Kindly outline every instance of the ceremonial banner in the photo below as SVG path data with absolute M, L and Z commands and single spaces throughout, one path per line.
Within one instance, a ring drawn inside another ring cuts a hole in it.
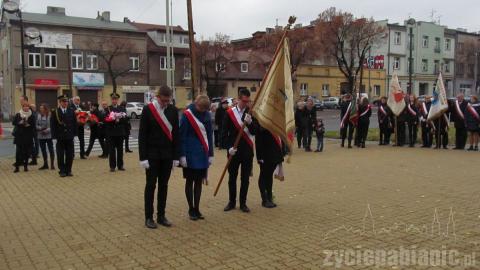
M 440 72 L 437 82 L 436 86 L 433 91 L 433 97 L 432 102 L 429 113 L 428 114 L 427 120 L 429 121 L 434 120 L 441 116 L 444 112 L 448 110 L 448 106 L 446 93 L 442 75 Z
M 395 116 L 399 116 L 405 108 L 406 106 L 404 98 L 406 96 L 401 88 L 399 83 L 397 74 L 393 74 L 392 79 L 390 86 L 390 90 L 389 95 L 387 102 L 388 107 L 390 108 Z
M 273 134 L 280 137 L 286 144 L 292 153 L 293 133 L 295 128 L 294 115 L 294 109 L 293 90 L 291 74 L 289 47 L 288 38 L 283 38 L 283 44 L 276 53 L 269 71 L 265 77 L 262 86 L 258 93 L 257 101 L 252 109 L 253 115 L 257 119 L 261 126 L 268 130 Z

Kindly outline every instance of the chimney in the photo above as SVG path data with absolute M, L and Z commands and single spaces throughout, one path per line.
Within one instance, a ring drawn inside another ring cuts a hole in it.
M 131 22 L 129 18 L 128 17 L 124 17 L 123 22 L 126 23 L 130 23 Z
M 295 23 L 294 29 L 299 29 L 303 27 L 304 26 L 300 23 L 296 24 Z
M 101 16 L 103 19 L 103 21 L 110 22 L 110 11 L 104 11 Z
M 65 13 L 65 8 L 63 7 L 61 7 L 47 6 L 47 15 L 52 15 L 63 16 L 67 15 Z

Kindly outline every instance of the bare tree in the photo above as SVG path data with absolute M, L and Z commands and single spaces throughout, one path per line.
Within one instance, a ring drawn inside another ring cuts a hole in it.
M 107 37 L 107 38 L 91 41 L 88 46 L 90 50 L 98 55 L 99 63 L 104 63 L 108 74 L 112 82 L 113 92 L 117 93 L 117 79 L 124 76 L 132 70 L 132 68 L 129 62 L 129 58 L 134 50 L 133 44 L 129 41 L 123 38 Z M 138 65 L 139 69 L 142 67 L 145 60 L 139 53 L 135 55 L 139 57 L 139 61 Z
M 326 10 L 320 14 L 315 22 L 316 38 L 320 42 L 322 51 L 327 55 L 331 56 L 347 80 L 349 87 L 348 92 L 353 93 L 358 75 L 363 73 L 363 64 L 366 58 L 367 53 L 373 44 L 380 41 L 382 35 L 385 31 L 385 28 L 378 25 L 373 19 L 361 18 L 356 18 L 353 14 L 339 10 L 333 7 Z

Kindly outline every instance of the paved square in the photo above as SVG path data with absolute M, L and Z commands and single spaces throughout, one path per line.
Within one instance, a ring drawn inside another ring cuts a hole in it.
M 275 199 L 279 206 L 275 209 L 261 208 L 257 183 L 258 167 L 254 168 L 254 176 L 251 180 L 248 204 L 253 212 L 246 214 L 236 211 L 226 213 L 222 210 L 227 201 L 227 186 L 225 182 L 217 198 L 213 198 L 213 190 L 226 160 L 224 152 L 216 152 L 216 163 L 210 173 L 210 185 L 204 188 L 201 209 L 206 218 L 204 221 L 190 221 L 187 216 L 187 207 L 181 170 L 175 169 L 171 179 L 166 214 L 175 227 L 150 230 L 144 228 L 143 194 L 145 175 L 138 165 L 138 153 L 126 155 L 126 172 L 109 173 L 107 161 L 92 157 L 88 160 L 74 160 L 73 178 L 59 178 L 56 171 L 39 171 L 34 167 L 27 173 L 12 174 L 11 159 L 0 161 L 0 269 L 329 269 L 336 260 L 349 259 L 335 265 L 343 269 L 374 269 L 360 259 L 352 262 L 352 257 L 341 252 L 349 249 L 362 254 L 367 250 L 452 250 L 458 250 L 459 265 L 455 269 L 479 269 L 480 261 L 470 267 L 463 266 L 464 258 L 479 250 L 480 236 L 480 187 L 479 166 L 480 154 L 461 151 L 383 147 L 370 145 L 365 149 L 341 149 L 336 142 L 327 142 L 325 153 L 306 153 L 298 150 L 286 168 L 286 182 L 274 182 Z M 453 265 L 406 266 L 381 264 L 378 269 L 453 269 Z

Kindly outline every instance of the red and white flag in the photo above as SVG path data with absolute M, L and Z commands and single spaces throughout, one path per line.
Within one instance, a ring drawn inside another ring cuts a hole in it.
M 403 111 L 405 109 L 406 105 L 404 98 L 405 96 L 404 92 L 401 88 L 399 83 L 397 74 L 394 73 L 392 79 L 390 86 L 390 90 L 389 95 L 387 102 L 388 107 L 390 108 L 395 116 L 399 116 Z

